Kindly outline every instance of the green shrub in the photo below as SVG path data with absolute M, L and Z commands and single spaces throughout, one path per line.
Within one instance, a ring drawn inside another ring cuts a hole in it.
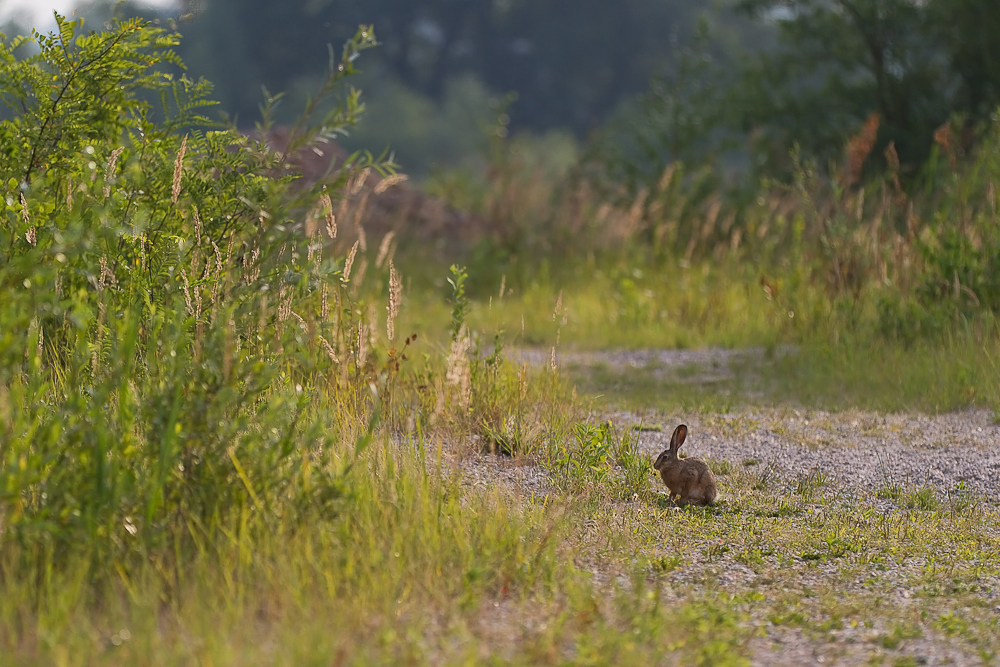
M 380 167 L 365 156 L 311 189 L 296 186 L 280 155 L 234 131 L 215 126 L 202 114 L 209 105 L 210 84 L 169 75 L 166 66 L 183 66 L 172 51 L 179 37 L 133 19 L 102 32 L 80 34 L 81 22 L 58 19 L 58 33 L 37 38 L 39 53 L 20 59 L 15 53 L 27 39 L 0 41 L 0 95 L 14 111 L 0 126 L 4 196 L 0 217 L 0 542 L 15 541 L 34 563 L 39 552 L 120 560 L 197 541 L 249 511 L 260 528 L 330 514 L 343 495 L 350 457 L 337 453 L 334 442 L 360 431 L 347 416 L 370 414 L 373 399 L 350 402 L 348 396 L 365 396 L 369 384 L 386 387 L 394 367 L 378 368 L 346 289 L 340 259 L 326 254 L 325 240 L 305 233 L 294 220 L 329 215 L 331 203 L 361 168 Z M 354 92 L 329 114 L 297 126 L 289 151 L 309 146 L 352 122 L 360 108 Z M 317 99 L 336 93 L 359 52 L 375 43 L 371 28 L 362 28 L 334 63 Z M 340 393 L 316 391 L 323 386 L 341 387 Z
M 1000 307 L 1000 234 L 997 227 L 998 214 L 996 184 L 1000 175 L 1000 160 L 996 151 L 1000 142 L 1000 125 L 995 118 L 984 130 L 981 140 L 973 152 L 959 161 L 950 144 L 954 122 L 941 128 L 939 143 L 924 169 L 927 197 L 930 202 L 927 231 L 917 239 L 917 247 L 926 264 L 920 294 L 927 301 L 946 301 L 963 310 L 984 307 L 996 312 Z
M 620 434 L 608 420 L 597 426 L 586 423 L 577 423 L 574 428 L 575 443 L 563 445 L 555 450 L 549 465 L 571 489 L 580 490 L 590 487 L 608 489 L 616 499 L 629 501 L 649 494 L 653 472 L 652 460 L 638 449 L 639 431 L 626 428 Z

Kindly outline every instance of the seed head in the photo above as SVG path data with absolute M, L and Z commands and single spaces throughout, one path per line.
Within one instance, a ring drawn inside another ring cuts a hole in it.
M 393 341 L 395 333 L 394 321 L 398 314 L 401 300 L 401 294 L 402 290 L 400 278 L 394 266 L 394 264 L 391 259 L 389 262 L 390 273 L 389 282 L 389 294 L 387 310 L 388 311 L 387 324 L 387 336 L 389 341 Z
M 374 193 L 377 195 L 382 194 L 390 188 L 400 183 L 405 182 L 409 178 L 404 174 L 397 174 L 384 179 L 377 184 L 374 189 Z
M 389 253 L 390 248 L 396 232 L 390 230 L 384 237 L 380 245 L 377 255 L 376 262 L 376 267 L 380 269 Z
M 188 135 L 185 135 L 178 153 L 175 160 L 173 181 L 172 188 L 172 203 L 176 205 L 181 189 L 181 179 L 183 167 L 183 163 Z
M 348 283 L 350 279 L 350 275 L 359 245 L 360 241 L 356 241 L 351 250 L 345 262 L 342 280 L 343 283 Z

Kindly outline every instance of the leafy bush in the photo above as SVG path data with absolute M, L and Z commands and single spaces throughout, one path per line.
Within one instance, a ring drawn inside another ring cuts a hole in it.
M 978 225 L 972 234 L 947 223 L 940 225 L 934 242 L 925 243 L 919 246 L 927 267 L 927 274 L 920 291 L 924 300 L 930 302 L 948 300 L 960 308 L 966 310 L 983 306 L 995 312 L 1000 311 L 1000 239 L 995 232 L 995 220 L 991 218 L 986 224 Z
M 0 95 L 14 113 L 0 124 L 4 196 L 0 225 L 0 541 L 16 541 L 26 554 L 91 552 L 96 559 L 127 557 L 208 535 L 242 513 L 252 512 L 261 528 L 333 512 L 351 459 L 337 455 L 333 442 L 358 430 L 347 416 L 371 412 L 370 382 L 386 386 L 396 366 L 379 368 L 349 294 L 343 262 L 328 255 L 317 221 L 327 217 L 329 236 L 335 234 L 331 200 L 379 165 L 362 156 L 312 189 L 300 187 L 284 169 L 285 157 L 230 129 L 220 129 L 208 120 L 210 84 L 169 75 L 166 66 L 183 66 L 172 50 L 179 38 L 135 19 L 119 23 L 104 32 L 80 33 L 82 23 L 57 17 L 58 34 L 37 37 L 38 54 L 19 59 L 15 52 L 29 40 L 18 38 L 0 43 Z M 322 142 L 353 121 L 360 107 L 354 92 L 324 118 L 302 120 L 288 151 Z M 361 28 L 335 63 L 316 100 L 332 95 L 353 71 L 357 54 L 375 43 L 371 28 Z M 344 416 L 331 428 L 327 415 L 340 395 L 363 397 L 336 407 Z M 315 391 L 322 386 L 341 387 L 340 394 Z
M 574 428 L 575 446 L 565 445 L 554 453 L 550 465 L 570 488 L 602 487 L 609 490 L 615 498 L 628 501 L 645 495 L 650 492 L 653 472 L 652 461 L 638 449 L 638 431 L 624 430 L 620 433 L 616 432 L 611 422 L 607 421 L 597 426 L 586 423 L 577 423 Z

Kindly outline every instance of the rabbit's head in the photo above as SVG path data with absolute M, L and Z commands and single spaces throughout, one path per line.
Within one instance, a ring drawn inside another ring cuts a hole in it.
M 674 431 L 671 438 L 669 448 L 660 453 L 653 465 L 654 469 L 661 471 L 667 467 L 672 462 L 679 460 L 678 452 L 686 437 L 687 431 L 687 426 L 681 423 Z

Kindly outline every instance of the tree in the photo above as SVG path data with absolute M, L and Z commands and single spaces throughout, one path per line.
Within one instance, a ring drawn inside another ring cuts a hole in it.
M 990 0 L 737 0 L 736 6 L 759 21 L 776 25 L 779 30 L 782 48 L 762 55 L 745 72 L 741 95 L 744 130 L 755 131 L 759 146 L 777 166 L 793 143 L 801 146 L 806 154 L 825 160 L 836 158 L 850 135 L 857 131 L 871 112 L 881 117 L 880 144 L 894 142 L 905 167 L 912 171 L 929 155 L 935 130 L 952 117 L 962 117 L 970 130 L 987 119 L 1000 103 L 1000 47 L 995 39 L 1000 30 L 1000 4 Z
M 992 0 L 929 0 L 927 8 L 928 17 L 934 33 L 947 54 L 949 65 L 960 81 L 955 97 L 955 108 L 970 115 L 970 119 L 983 120 L 995 111 L 1000 103 L 1000 48 L 996 39 L 1000 32 L 1000 4 Z
M 929 13 L 924 3 L 917 0 L 739 0 L 737 7 L 760 20 L 777 26 L 781 45 L 775 52 L 762 54 L 744 73 L 742 102 L 744 130 L 756 132 L 756 143 L 778 165 L 793 143 L 801 146 L 805 153 L 823 161 L 840 157 L 846 138 L 857 131 L 871 113 L 878 113 L 882 120 L 881 142 L 894 141 L 902 161 L 911 165 L 921 162 L 929 151 L 934 130 L 955 110 L 949 95 L 955 77 L 944 62 L 941 42 L 934 39 Z

